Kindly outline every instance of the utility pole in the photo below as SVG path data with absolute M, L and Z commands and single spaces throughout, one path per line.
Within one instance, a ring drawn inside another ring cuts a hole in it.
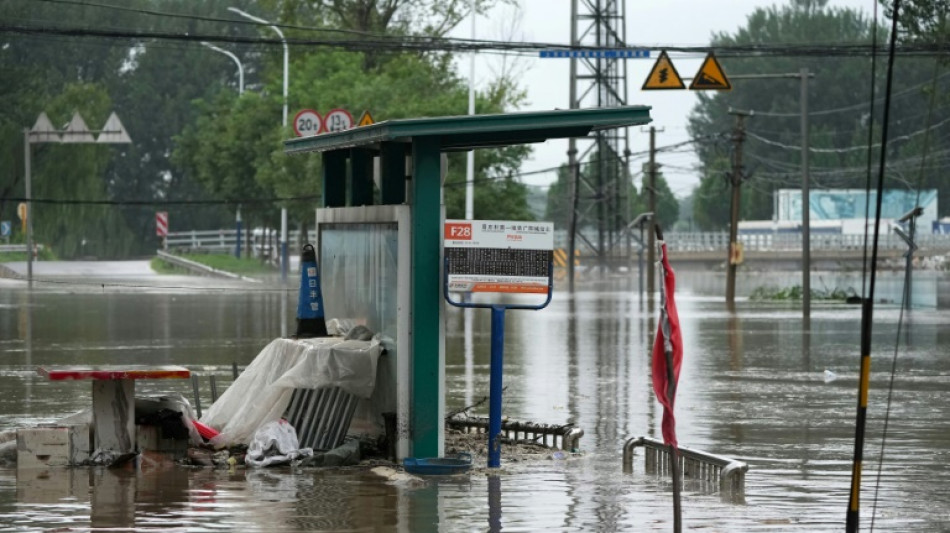
M 741 192 L 741 185 L 744 178 L 742 166 L 742 145 L 744 141 L 745 131 L 744 118 L 753 115 L 752 111 L 748 112 L 730 109 L 729 114 L 736 116 L 736 124 L 733 137 L 734 144 L 733 167 L 729 179 L 732 190 L 730 209 L 730 236 L 727 261 L 726 301 L 731 307 L 734 303 L 737 265 L 734 260 L 737 247 L 737 231 L 740 208 Z
M 810 329 L 810 209 L 809 166 L 809 131 L 808 108 L 808 84 L 809 72 L 807 68 L 801 68 L 800 72 L 801 90 L 800 98 L 802 143 L 801 152 L 802 176 L 802 248 L 803 252 L 802 267 L 802 301 L 803 323 L 804 329 Z
M 567 269 L 569 285 L 569 292 L 573 295 L 575 287 L 575 259 L 578 206 L 579 178 L 577 155 L 577 145 L 575 137 L 570 137 L 568 153 L 569 161 L 570 183 L 570 207 L 569 244 L 567 262 Z M 577 75 L 577 58 L 573 57 L 570 60 L 570 77 L 572 81 L 569 88 L 569 105 L 570 109 L 578 108 L 577 93 L 577 84 L 573 82 Z M 578 42 L 576 21 L 577 15 L 577 0 L 571 0 L 571 45 L 576 46 Z
M 656 251 L 656 242 L 655 231 L 657 214 L 656 205 L 656 181 L 655 142 L 656 128 L 651 126 L 649 130 L 649 160 L 648 211 L 654 215 L 649 218 L 647 266 L 648 264 L 647 277 L 647 291 L 649 298 L 653 298 L 655 289 Z

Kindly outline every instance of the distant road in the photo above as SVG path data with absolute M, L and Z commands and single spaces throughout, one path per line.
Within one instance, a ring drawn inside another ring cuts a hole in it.
M 128 261 L 33 261 L 33 273 L 34 277 L 59 278 L 139 278 L 157 276 L 158 274 L 151 269 L 149 260 L 132 260 Z M 1 263 L 2 265 L 17 275 L 25 277 L 27 273 L 27 261 Z

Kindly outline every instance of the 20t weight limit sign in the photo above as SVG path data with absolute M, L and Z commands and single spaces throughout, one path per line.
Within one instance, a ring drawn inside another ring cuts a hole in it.
M 323 129 L 323 119 L 317 111 L 310 109 L 304 109 L 297 113 L 294 118 L 293 125 L 294 131 L 298 137 L 311 136 L 316 135 Z

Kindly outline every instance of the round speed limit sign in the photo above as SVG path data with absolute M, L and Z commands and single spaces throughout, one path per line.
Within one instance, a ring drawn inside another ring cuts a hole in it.
M 325 129 L 329 132 L 333 132 L 347 130 L 353 127 L 354 122 L 351 114 L 347 110 L 338 108 L 339 109 L 333 109 L 327 112 L 325 120 Z
M 323 119 L 317 111 L 310 109 L 304 109 L 297 113 L 294 118 L 293 125 L 294 131 L 298 137 L 311 136 L 316 135 L 321 131 L 323 124 Z

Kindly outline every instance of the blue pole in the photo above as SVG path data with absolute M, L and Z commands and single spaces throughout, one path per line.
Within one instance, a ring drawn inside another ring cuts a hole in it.
M 489 422 L 489 435 L 488 468 L 500 468 L 500 452 L 502 395 L 503 361 L 504 327 L 505 309 L 504 305 L 491 305 L 491 346 L 490 379 Z

